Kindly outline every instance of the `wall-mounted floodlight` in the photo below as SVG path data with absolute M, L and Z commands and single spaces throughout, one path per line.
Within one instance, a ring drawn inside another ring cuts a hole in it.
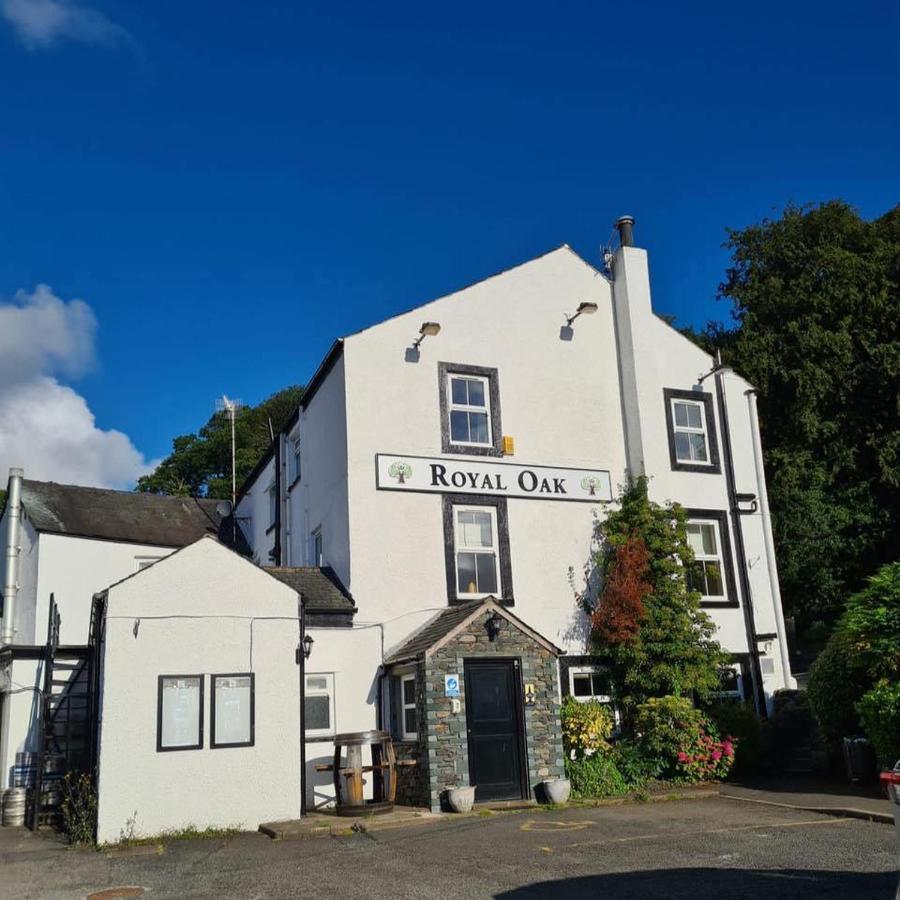
M 580 316 L 584 314 L 593 314 L 597 312 L 598 308 L 597 303 L 584 301 L 578 305 L 576 313 L 570 316 L 566 313 L 566 323 L 568 327 L 571 327 L 572 323 Z
M 435 336 L 440 332 L 441 328 L 440 324 L 436 322 L 424 322 L 421 326 L 419 332 L 419 337 L 413 342 L 412 347 L 417 350 L 418 348 L 426 336 Z
M 729 365 L 723 363 L 721 359 L 721 355 L 719 351 L 717 351 L 715 364 L 713 366 L 710 371 L 698 377 L 698 384 L 702 384 L 707 378 L 713 375 L 723 374 L 729 374 L 733 373 L 733 368 Z

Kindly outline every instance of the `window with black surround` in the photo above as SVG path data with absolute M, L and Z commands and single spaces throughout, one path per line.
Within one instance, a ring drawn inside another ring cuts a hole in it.
M 444 453 L 502 456 L 502 435 L 498 377 L 496 368 L 473 366 L 440 362 L 438 365 L 442 447 Z
M 721 472 L 716 433 L 713 399 L 711 394 L 701 391 L 678 390 L 666 388 L 664 392 L 665 409 L 671 466 L 673 470 L 710 473 Z
M 211 748 L 232 748 L 253 746 L 255 742 L 255 677 L 253 673 L 236 673 L 232 674 L 211 674 Z
M 159 675 L 158 680 L 157 734 L 157 752 L 203 749 L 204 677 L 201 673 L 187 675 Z
M 686 578 L 688 589 L 699 592 L 701 596 L 701 605 L 707 607 L 735 607 L 739 605 L 737 596 L 726 512 L 717 510 L 687 509 L 687 539 L 695 560 L 686 567 Z
M 446 572 L 449 604 L 460 603 L 492 595 L 507 605 L 513 605 L 512 579 L 510 563 L 507 507 L 506 498 L 486 495 L 463 495 L 443 494 L 443 517 Z

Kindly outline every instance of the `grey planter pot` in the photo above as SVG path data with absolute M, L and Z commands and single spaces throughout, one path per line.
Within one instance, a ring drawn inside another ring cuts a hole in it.
M 467 813 L 471 811 L 474 805 L 475 793 L 475 786 L 463 787 L 449 788 L 447 791 L 447 798 L 448 804 L 453 812 L 460 813 Z
M 549 779 L 542 781 L 542 785 L 547 801 L 553 804 L 564 804 L 569 800 L 571 789 L 570 779 L 562 778 L 556 779 Z

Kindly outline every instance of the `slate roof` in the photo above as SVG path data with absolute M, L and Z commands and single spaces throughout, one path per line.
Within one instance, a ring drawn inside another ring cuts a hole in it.
M 341 583 L 333 569 L 329 567 L 262 567 L 264 571 L 291 587 L 301 595 L 308 611 L 313 612 L 331 612 L 354 613 L 356 609 L 354 600 Z
M 470 617 L 482 610 L 494 610 L 504 617 L 507 621 L 555 654 L 560 655 L 562 651 L 499 603 L 491 596 L 448 607 L 428 622 L 419 630 L 413 633 L 407 641 L 389 653 L 385 660 L 385 664 L 393 664 L 423 657 L 432 648 L 446 638 Z
M 233 546 L 232 516 L 222 517 L 216 510 L 217 500 L 171 496 L 24 480 L 22 486 L 22 503 L 27 518 L 37 531 L 51 533 L 168 547 L 183 547 L 208 534 L 216 536 L 226 545 Z M 248 548 L 239 527 L 236 550 L 246 554 Z

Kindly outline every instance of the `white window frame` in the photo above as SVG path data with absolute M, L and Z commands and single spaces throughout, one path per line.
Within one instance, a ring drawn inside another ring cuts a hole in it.
M 324 544 L 323 533 L 321 525 L 311 532 L 310 539 L 310 553 L 312 566 L 322 567 L 324 564 Z
M 492 416 L 490 391 L 491 387 L 490 378 L 479 375 L 471 375 L 460 372 L 447 372 L 446 394 L 447 404 L 447 424 L 449 441 L 451 445 L 472 447 L 493 447 Z M 486 442 L 474 441 L 461 441 L 453 438 L 452 429 L 452 415 L 454 411 L 461 412 L 482 412 L 486 415 L 487 429 L 487 438 Z M 485 402 L 483 407 L 454 403 L 452 385 L 453 379 L 460 379 L 468 381 L 478 381 L 482 383 L 483 387 Z
M 301 442 L 299 438 L 293 440 L 292 449 L 292 475 L 291 480 L 292 484 L 300 480 L 302 472 Z
M 324 729 L 318 729 L 304 728 L 306 738 L 326 738 L 333 737 L 336 732 L 335 709 L 335 676 L 333 672 L 307 672 L 305 676 L 306 682 L 304 686 L 305 690 L 305 698 L 327 696 L 329 701 L 329 714 L 330 728 Z M 309 684 L 309 678 L 326 678 L 326 687 L 310 689 Z
M 500 557 L 499 525 L 496 506 L 484 506 L 464 504 L 452 505 L 452 523 L 455 596 L 460 599 L 477 599 L 490 596 L 493 592 L 460 592 L 459 587 L 459 576 L 458 557 L 460 553 L 469 553 L 486 555 L 493 552 L 496 576 L 496 591 L 493 595 L 497 597 L 503 597 L 503 586 L 501 574 Z M 487 512 L 491 518 L 491 526 L 492 544 L 490 548 L 476 548 L 460 547 L 458 537 L 458 520 L 456 515 L 460 512 Z
M 574 687 L 576 675 L 586 675 L 603 674 L 605 670 L 598 666 L 585 665 L 570 667 L 568 671 L 569 685 L 569 694 L 578 702 L 589 702 L 593 701 L 605 704 L 612 704 L 612 699 L 611 695 L 599 695 L 593 694 L 593 682 L 592 685 L 592 692 L 590 696 L 582 697 L 576 696 Z
M 274 527 L 277 516 L 277 506 L 278 500 L 276 492 L 276 485 L 273 480 L 266 491 L 267 496 L 268 514 L 269 523 L 268 528 Z
M 723 546 L 723 537 L 721 523 L 718 519 L 695 517 L 687 518 L 686 526 L 695 525 L 713 525 L 716 541 L 717 555 L 698 554 L 694 552 L 695 562 L 717 562 L 719 566 L 720 577 L 723 593 L 718 595 L 701 594 L 701 602 L 717 604 L 722 604 L 730 601 L 726 568 Z
M 706 404 L 702 401 L 674 397 L 670 399 L 673 434 L 672 438 L 675 457 L 677 463 L 681 464 L 713 467 L 713 462 L 711 456 L 710 438 L 706 413 Z M 684 459 L 678 456 L 677 442 L 676 437 L 679 433 L 703 435 L 707 459 L 703 460 L 690 458 Z M 698 407 L 700 411 L 701 427 L 686 426 L 678 425 L 675 409 L 677 404 Z
M 418 740 L 418 734 L 417 729 L 411 732 L 406 730 L 406 711 L 410 709 L 416 711 L 416 677 L 415 673 L 399 675 L 399 729 L 402 739 L 406 741 Z M 413 685 L 413 699 L 412 703 L 407 703 L 405 695 L 405 684 L 411 682 Z
M 735 672 L 737 680 L 738 687 L 736 691 L 717 691 L 712 693 L 712 696 L 723 699 L 734 699 L 741 701 L 746 700 L 746 694 L 743 673 L 742 669 L 739 663 L 728 663 L 721 667 L 723 669 L 729 669 Z

